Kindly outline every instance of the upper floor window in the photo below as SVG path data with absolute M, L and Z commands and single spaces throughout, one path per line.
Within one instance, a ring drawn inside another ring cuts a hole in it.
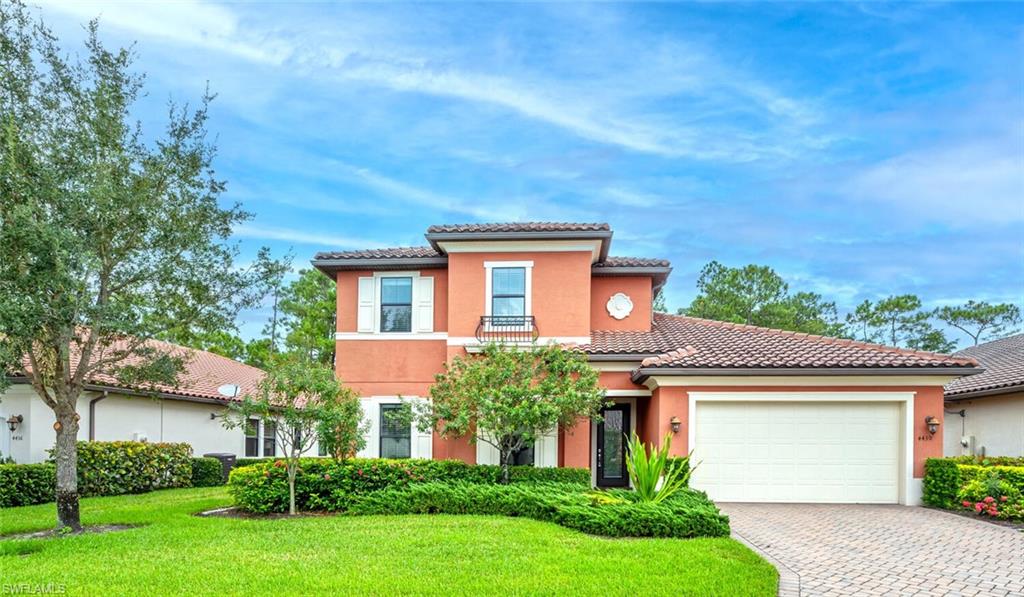
M 526 267 L 495 267 L 491 269 L 492 277 L 491 316 L 508 316 L 513 317 L 526 315 Z
M 410 332 L 412 328 L 412 277 L 386 277 L 381 279 L 380 332 Z

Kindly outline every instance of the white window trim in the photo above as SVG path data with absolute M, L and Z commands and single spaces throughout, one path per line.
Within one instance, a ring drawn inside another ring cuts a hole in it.
M 380 458 L 380 406 L 386 404 L 401 404 L 405 401 L 417 402 L 427 400 L 423 397 L 409 396 L 371 396 L 359 398 L 364 418 L 370 421 L 370 425 L 364 449 L 358 452 L 357 456 L 363 458 Z M 414 421 L 410 425 L 411 451 L 411 459 L 432 459 L 432 433 L 421 433 Z
M 415 321 L 416 289 L 420 275 L 418 271 L 411 271 L 409 272 L 376 272 L 373 274 L 374 282 L 374 305 L 373 334 L 378 334 L 386 338 L 398 334 L 413 334 L 417 326 Z M 381 280 L 385 278 L 411 278 L 410 309 L 411 309 L 410 318 L 410 332 L 383 332 L 380 327 L 381 323 L 381 302 L 382 284 Z
M 915 416 L 914 411 L 916 391 L 858 392 L 847 391 L 819 392 L 810 391 L 804 392 L 694 392 L 688 393 L 688 448 L 692 451 L 696 444 L 697 402 L 713 401 L 760 402 L 896 402 L 902 404 L 902 439 L 900 453 L 902 474 L 899 485 L 899 504 L 911 506 L 920 505 L 923 492 L 923 479 L 914 478 L 914 446 L 915 442 L 914 427 Z
M 485 261 L 483 265 L 485 269 L 485 302 L 484 315 L 489 317 L 492 315 L 493 297 L 493 269 L 498 268 L 525 268 L 524 301 L 524 316 L 528 317 L 532 315 L 532 270 L 534 265 L 534 261 Z M 492 331 L 489 322 L 484 331 Z

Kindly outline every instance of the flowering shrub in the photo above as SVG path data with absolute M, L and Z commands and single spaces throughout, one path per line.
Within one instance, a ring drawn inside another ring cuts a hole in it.
M 997 472 L 990 472 L 985 475 L 977 477 L 967 483 L 960 491 L 958 495 L 962 507 L 973 511 L 980 515 L 1009 519 L 1020 517 L 1022 509 L 1021 504 L 1021 492 L 1013 485 L 1001 479 Z

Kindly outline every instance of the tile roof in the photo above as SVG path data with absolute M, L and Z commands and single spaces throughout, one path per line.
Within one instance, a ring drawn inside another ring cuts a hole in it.
M 611 231 L 608 223 L 582 223 L 560 222 L 512 222 L 507 223 L 454 224 L 433 225 L 428 228 L 428 234 L 437 233 L 475 233 L 498 232 L 575 232 L 598 231 Z
M 994 390 L 1016 388 L 1024 389 L 1024 333 L 971 347 L 957 353 L 956 356 L 962 356 L 976 359 L 986 371 L 980 374 L 957 379 L 946 386 L 945 395 L 950 397 L 977 392 L 988 392 Z
M 373 259 L 393 259 L 416 258 L 442 257 L 437 251 L 429 246 L 420 246 L 416 247 L 401 247 L 361 250 L 316 253 L 315 260 Z
M 643 368 L 697 368 L 701 369 L 764 368 L 872 368 L 917 367 L 935 368 L 976 366 L 975 360 L 965 356 L 956 357 L 927 352 L 902 349 L 855 341 L 668 314 L 655 313 L 651 331 L 593 331 L 591 343 L 581 349 L 591 354 L 633 354 L 646 357 L 642 364 Z
M 245 396 L 254 394 L 257 390 L 259 382 L 265 375 L 265 371 L 220 355 L 156 340 L 149 340 L 146 344 L 156 350 L 175 356 L 183 357 L 184 369 L 180 372 L 176 385 L 157 384 L 135 389 L 139 391 L 155 391 L 166 397 L 200 398 L 226 402 L 240 402 Z M 87 381 L 87 385 L 94 387 L 105 387 L 133 389 L 120 383 L 111 372 L 97 372 Z M 234 384 L 240 387 L 238 395 L 235 399 L 221 395 L 217 389 L 224 384 Z M 96 362 L 112 351 L 125 348 L 125 343 L 116 342 L 104 351 L 98 351 L 93 355 Z M 77 368 L 78 355 L 72 355 L 72 366 Z M 142 360 L 137 357 L 123 360 L 124 364 Z
M 593 264 L 593 267 L 599 269 L 604 268 L 627 267 L 670 267 L 670 262 L 664 259 L 614 256 L 609 256 L 604 261 Z

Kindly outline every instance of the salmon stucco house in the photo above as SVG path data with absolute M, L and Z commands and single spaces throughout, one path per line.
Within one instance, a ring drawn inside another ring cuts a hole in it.
M 652 300 L 672 271 L 666 260 L 610 256 L 613 232 L 607 224 L 553 223 L 434 225 L 426 233 L 427 246 L 320 253 L 312 264 L 337 282 L 336 373 L 361 394 L 372 428 L 363 456 L 453 458 L 473 463 L 496 463 L 497 455 L 491 447 L 461 439 L 447 440 L 395 424 L 385 414 L 404 398 L 427 399 L 433 378 L 448 359 L 477 351 L 487 341 L 557 343 L 578 346 L 589 355 L 611 402 L 599 424 L 586 420 L 545 437 L 516 457 L 523 464 L 590 468 L 597 487 L 626 485 L 623 432 L 635 430 L 644 441 L 657 443 L 666 433 L 674 433 L 672 450 L 680 456 L 692 451 L 700 464 L 691 483 L 721 501 L 919 503 L 925 458 L 943 456 L 943 386 L 960 376 L 980 371 L 973 359 L 652 312 Z

